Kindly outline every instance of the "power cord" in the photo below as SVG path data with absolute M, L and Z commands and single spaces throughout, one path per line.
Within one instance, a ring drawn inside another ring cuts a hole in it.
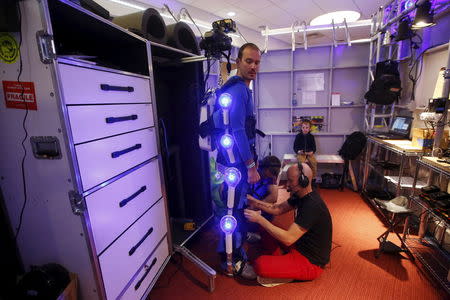
M 180 14 L 181 14 L 183 10 L 185 13 L 191 21 L 195 27 L 196 27 L 200 34 L 202 40 L 204 38 L 203 35 L 203 34 L 198 26 L 191 16 L 187 9 L 183 7 L 183 8 L 180 9 Z
M 22 33 L 22 23 L 21 25 L 22 16 L 19 1 L 16 2 L 18 12 L 19 34 L 19 72 L 17 77 L 17 81 L 21 87 L 21 99 L 23 99 L 25 107 L 25 115 L 22 122 L 22 126 L 24 130 L 25 135 L 21 143 L 22 148 L 24 153 L 21 162 L 21 169 L 23 188 L 23 193 L 24 199 L 20 214 L 18 226 L 16 230 L 15 239 L 16 243 L 22 226 L 24 211 L 26 206 L 27 200 L 26 178 L 25 173 L 25 160 L 27 156 L 27 150 L 25 146 L 25 142 L 28 138 L 28 132 L 26 126 L 26 121 L 28 116 L 28 112 L 29 112 L 27 103 L 24 99 L 24 93 L 25 91 L 20 79 L 23 69 L 23 65 L 21 48 L 23 40 Z

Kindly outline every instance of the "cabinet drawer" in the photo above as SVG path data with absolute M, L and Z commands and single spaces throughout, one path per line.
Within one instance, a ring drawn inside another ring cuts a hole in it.
M 154 126 L 153 113 L 151 104 L 131 104 L 127 105 L 99 105 L 77 106 L 70 106 L 67 108 L 74 142 L 76 144 L 96 139 L 131 131 Z
M 65 104 L 87 104 L 110 103 L 146 103 L 151 102 L 150 83 L 148 79 L 85 68 L 63 64 L 59 63 L 59 68 Z
M 80 172 L 84 192 L 85 191 L 149 159 L 157 155 L 157 148 L 154 128 L 151 128 L 138 131 L 75 146 L 76 153 Z
M 144 268 L 141 269 L 129 286 L 120 299 L 123 300 L 136 300 L 141 299 L 145 292 L 147 288 L 151 283 L 155 277 L 165 260 L 169 255 L 167 239 L 164 239 L 153 254 L 149 257 L 145 264 Z
M 86 201 L 89 217 L 97 254 L 102 252 L 113 240 L 123 232 L 140 216 L 162 196 L 158 160 L 154 160 L 137 170 L 105 187 L 86 197 Z
M 145 260 L 154 249 L 157 244 L 167 232 L 165 208 L 164 207 L 164 201 L 160 200 L 157 204 L 148 211 L 107 249 L 99 258 L 100 266 L 107 296 L 108 299 L 116 299 L 120 293 L 138 270 L 143 264 Z

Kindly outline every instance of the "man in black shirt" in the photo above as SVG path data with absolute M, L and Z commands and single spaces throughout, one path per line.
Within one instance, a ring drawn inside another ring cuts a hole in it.
M 267 278 L 286 280 L 312 280 L 320 276 L 325 266 L 329 261 L 332 241 L 332 221 L 328 208 L 318 193 L 311 188 L 312 170 L 306 163 L 294 165 L 289 168 L 287 174 L 287 189 L 292 194 L 288 200 L 279 204 L 271 204 L 260 201 L 248 195 L 249 204 L 252 209 L 245 209 L 245 215 L 248 220 L 259 224 L 267 231 L 271 238 L 263 243 L 269 255 L 263 255 L 257 258 L 254 263 L 254 268 L 260 282 L 267 282 Z M 292 210 L 296 210 L 295 221 L 285 230 L 274 225 L 253 209 L 257 209 L 275 215 L 280 215 Z

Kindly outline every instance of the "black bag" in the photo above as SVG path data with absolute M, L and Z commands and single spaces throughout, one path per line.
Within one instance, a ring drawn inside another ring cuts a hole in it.
M 339 187 L 341 179 L 342 174 L 337 174 L 330 172 L 328 172 L 321 175 L 321 182 L 320 186 L 321 188 L 330 189 L 336 189 Z
M 387 105 L 391 104 L 399 99 L 401 90 L 401 83 L 400 76 L 398 70 L 398 63 L 391 60 L 387 60 L 382 62 L 377 63 L 375 77 L 369 89 L 364 96 L 367 101 L 371 102 L 376 104 Z
M 357 132 L 353 132 L 350 136 L 348 136 L 338 153 L 344 160 L 354 160 L 361 153 L 365 146 L 367 141 L 367 138 L 364 133 L 363 133 L 359 131 L 355 131 Z

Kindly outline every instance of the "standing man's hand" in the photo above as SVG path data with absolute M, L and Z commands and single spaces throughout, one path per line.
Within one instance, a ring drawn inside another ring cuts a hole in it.
M 256 168 L 257 167 L 253 167 L 253 168 L 248 169 L 248 182 L 249 184 L 253 184 L 257 183 L 260 179 L 260 176 Z

